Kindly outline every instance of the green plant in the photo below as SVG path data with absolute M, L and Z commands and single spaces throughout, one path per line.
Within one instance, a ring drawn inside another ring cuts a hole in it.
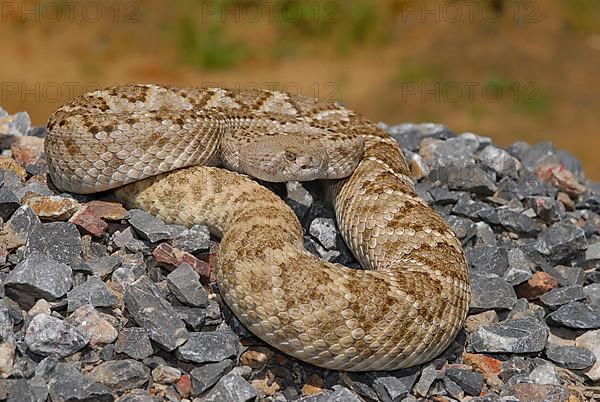
M 600 32 L 600 9 L 597 0 L 563 0 L 562 4 L 565 9 L 565 17 L 567 24 L 575 30 L 581 33 L 587 34 Z
M 408 83 L 413 83 L 415 84 L 425 82 L 437 82 L 443 85 L 446 81 L 442 70 L 435 66 L 408 62 L 400 65 L 397 71 L 394 81 L 397 85 Z
M 334 49 L 341 53 L 347 53 L 357 45 L 363 44 L 372 39 L 382 42 L 390 36 L 385 31 L 390 26 L 386 21 L 392 17 L 381 11 L 380 7 L 367 0 L 340 1 L 322 0 L 317 1 L 305 0 L 301 1 L 285 0 L 275 12 L 280 42 L 285 42 L 287 46 L 282 46 L 282 50 L 287 50 L 290 43 L 294 43 L 293 52 L 278 52 L 282 55 L 296 55 L 302 47 L 306 48 L 320 40 L 319 44 L 332 43 Z
M 538 83 L 532 82 L 522 82 L 515 80 L 510 80 L 497 73 L 493 73 L 484 85 L 495 88 L 500 91 L 501 100 L 511 102 L 510 109 L 514 112 L 527 114 L 533 116 L 544 116 L 551 110 L 551 99 L 541 91 Z
M 196 22 L 191 15 L 186 15 L 181 20 L 179 26 L 179 46 L 181 55 L 184 62 L 206 68 L 215 69 L 232 67 L 248 56 L 249 52 L 248 48 L 243 44 L 229 38 L 225 30 L 222 25 L 212 24 L 202 30 L 198 29 Z

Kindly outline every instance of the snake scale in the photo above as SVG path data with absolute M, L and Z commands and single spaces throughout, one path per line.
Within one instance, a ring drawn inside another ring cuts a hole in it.
M 389 135 L 370 121 L 336 103 L 273 91 L 239 91 L 132 84 L 89 93 L 77 98 L 58 109 L 49 120 L 46 150 L 51 178 L 59 189 L 79 193 L 91 193 L 116 188 L 117 196 L 130 207 L 142 208 L 170 223 L 207 225 L 213 235 L 221 238 L 216 275 L 221 296 L 240 321 L 259 338 L 278 349 L 301 360 L 324 368 L 349 371 L 390 370 L 416 365 L 436 357 L 449 345 L 466 317 L 470 296 L 468 270 L 461 245 L 441 216 L 416 195 L 402 151 Z M 323 179 L 343 237 L 364 269 L 354 269 L 321 260 L 304 249 L 302 228 L 292 210 L 277 196 L 245 175 L 275 181 Z

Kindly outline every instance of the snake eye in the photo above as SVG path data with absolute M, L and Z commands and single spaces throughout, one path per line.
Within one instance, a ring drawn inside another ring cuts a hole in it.
M 285 154 L 285 158 L 289 161 L 295 161 L 296 159 L 296 154 L 293 153 L 289 151 L 286 151 Z

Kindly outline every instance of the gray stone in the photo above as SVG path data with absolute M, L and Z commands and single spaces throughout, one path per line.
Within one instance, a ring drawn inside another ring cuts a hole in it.
M 160 402 L 163 400 L 158 397 L 152 396 L 148 391 L 139 389 L 129 391 L 127 394 L 124 394 L 114 401 L 117 402 Z
M 571 346 L 562 346 L 549 343 L 548 344 L 545 351 L 546 357 L 558 365 L 569 369 L 582 370 L 591 367 L 596 361 L 595 355 L 590 351 L 581 347 Z
M 5 134 L 22 135 L 26 135 L 31 127 L 31 118 L 27 112 L 17 112 L 11 116 L 11 120 L 9 124 L 9 132 Z
M 502 278 L 494 274 L 485 274 L 471 273 L 471 295 L 470 308 L 476 310 L 501 309 L 509 309 L 513 307 L 517 299 L 516 295 L 512 286 Z
M 455 137 L 447 140 L 434 143 L 429 146 L 431 151 L 432 163 L 434 167 L 447 167 L 451 166 L 458 169 L 474 165 L 475 161 L 473 154 L 477 149 L 479 145 L 477 142 L 469 138 L 459 137 Z
M 580 180 L 584 180 L 585 178 L 583 170 L 583 166 L 581 162 L 576 158 L 572 154 L 565 150 L 557 150 L 556 154 L 561 164 L 563 164 L 566 169 L 570 171 Z
M 194 332 L 189 334 L 189 338 L 187 342 L 178 348 L 177 353 L 177 357 L 182 360 L 197 363 L 201 363 L 218 362 L 231 357 L 236 357 L 239 351 L 239 340 L 237 335 L 233 331 L 222 330 L 224 331 L 200 332 Z
M 151 373 L 153 381 L 160 384 L 172 384 L 177 382 L 181 378 L 182 374 L 181 370 L 177 368 L 167 365 L 161 364 L 154 368 Z
M 14 324 L 19 324 L 23 321 L 23 317 L 26 313 L 22 311 L 20 306 L 15 302 L 11 299 L 7 297 L 3 297 L 5 298 L 0 298 L 0 309 L 6 309 L 8 312 Z
M 43 298 L 47 300 L 55 300 L 63 296 L 68 292 L 72 285 L 72 269 L 67 265 L 56 261 L 47 255 L 38 252 L 34 252 L 30 254 L 9 273 L 4 285 L 7 292 L 15 296 L 12 298 L 24 306 L 30 306 L 34 304 L 36 298 Z
M 447 218 L 447 222 L 450 226 L 453 231 L 456 235 L 464 244 L 472 238 L 476 233 L 477 228 L 475 224 L 471 220 L 451 215 Z
M 538 352 L 544 349 L 549 334 L 549 330 L 547 326 L 531 318 L 525 318 L 526 319 L 508 320 L 487 326 L 481 326 L 470 336 L 470 344 L 474 351 L 488 353 L 529 353 Z
M 12 215 L 20 206 L 19 200 L 16 196 L 8 187 L 4 185 L 0 185 L 0 219 L 4 221 L 8 220 Z
M 422 181 L 415 183 L 415 193 L 425 201 L 426 203 L 430 205 L 434 203 L 434 201 L 432 197 L 430 192 L 431 188 L 431 183 L 430 183 L 426 180 L 422 180 Z
M 328 250 L 315 240 L 309 238 L 304 243 L 305 247 L 309 252 L 318 257 L 326 261 L 331 262 L 335 261 L 340 255 L 340 252 L 336 250 Z
M 543 197 L 540 196 L 536 197 L 530 197 L 525 200 L 526 205 L 534 210 L 537 216 L 546 222 L 551 224 L 562 220 L 566 214 L 565 208 L 562 203 L 551 197 Z
M 222 361 L 193 368 L 190 373 L 190 377 L 192 382 L 192 395 L 195 396 L 202 394 L 211 387 L 227 372 L 234 366 L 233 361 L 227 359 Z
M 427 365 L 421 372 L 420 378 L 416 384 L 415 383 L 414 389 L 417 394 L 422 397 L 426 397 L 430 388 L 433 383 L 438 377 L 438 372 L 434 365 Z
M 16 342 L 15 335 L 13 331 L 13 327 L 14 323 L 9 311 L 8 308 L 0 307 L 0 378 L 6 378 L 10 376 L 12 371 L 16 346 Z
M 136 280 L 136 276 L 134 272 L 128 268 L 120 267 L 115 270 L 111 276 L 111 286 L 117 293 L 124 294 L 125 290 Z
M 182 234 L 185 229 L 183 227 L 174 225 L 166 225 L 159 219 L 142 210 L 137 209 L 129 210 L 129 222 L 137 232 L 145 239 L 153 243 L 160 242 L 158 241 L 173 239 Z
M 448 377 L 446 375 L 443 379 L 443 385 L 446 393 L 451 397 L 457 400 L 463 400 L 465 396 L 463 391 L 461 387 Z M 438 384 L 438 388 L 440 385 L 442 384 Z
M 69 356 L 78 351 L 87 345 L 91 337 L 88 333 L 66 321 L 61 320 L 55 317 L 44 314 L 39 314 L 33 318 L 27 329 L 25 336 L 25 341 L 28 347 L 32 352 L 45 356 L 55 354 L 61 357 Z
M 49 391 L 47 380 L 43 377 L 36 374 L 34 377 L 28 380 L 28 384 L 35 401 L 46 401 L 48 397 Z
M 135 274 L 137 279 L 138 278 L 143 275 L 147 272 L 147 265 L 145 260 L 144 253 L 138 252 L 134 254 L 127 254 L 122 256 L 122 260 L 121 267 L 132 270 Z
M 207 313 L 205 308 L 198 308 L 183 306 L 173 306 L 173 308 L 176 312 L 178 317 L 184 321 L 193 331 L 199 331 L 202 327 L 205 321 Z
M 472 165 L 462 168 L 458 168 L 454 166 L 443 167 L 434 170 L 429 174 L 427 179 L 431 181 L 440 181 L 442 184 L 447 185 L 450 190 L 454 190 L 472 192 L 479 195 L 486 196 L 493 195 L 497 188 L 494 179 L 490 178 L 478 165 Z
M 530 372 L 529 377 L 534 383 L 544 385 L 560 385 L 560 379 L 553 364 L 548 362 L 541 364 L 535 368 Z
M 517 183 L 518 187 L 517 191 L 519 198 L 543 196 L 547 196 L 552 198 L 556 198 L 558 190 L 549 183 L 550 182 L 541 181 L 536 171 L 536 170 L 525 169 L 521 169 Z
M 0 186 L 4 186 L 8 188 L 15 194 L 19 200 L 21 198 L 17 194 L 18 191 L 25 186 L 22 179 L 15 171 L 11 170 L 4 170 L 0 169 Z
M 363 397 L 363 399 L 369 401 L 376 400 L 380 399 L 375 391 L 373 390 L 371 386 L 374 378 L 372 374 L 368 374 L 348 372 L 349 373 L 344 373 L 342 377 L 344 384 L 348 386 L 353 391 L 359 395 Z
M 43 126 L 34 126 L 36 127 L 31 127 L 29 131 L 27 132 L 27 136 L 31 136 L 39 138 L 46 138 L 48 134 L 48 132 L 47 127 Z
M 488 144 L 479 154 L 479 159 L 482 164 L 496 173 L 500 177 L 510 176 L 511 177 L 517 177 L 520 166 L 520 162 L 506 151 Z
M 479 135 L 472 132 L 464 132 L 460 134 L 460 138 L 462 138 L 469 141 L 473 141 L 477 146 L 476 150 L 477 149 L 483 148 L 488 145 L 492 144 L 492 140 L 490 137 L 484 136 Z
M 245 402 L 253 400 L 258 396 L 254 388 L 244 379 L 241 376 L 233 374 L 228 374 L 221 378 L 206 396 L 199 399 L 202 402 L 220 402 L 224 401 L 233 402 Z
M 142 360 L 152 355 L 153 353 L 153 349 L 147 332 L 144 328 L 136 327 L 132 327 L 128 328 L 124 328 L 120 331 L 115 344 L 115 352 L 119 353 L 123 353 L 132 358 L 138 360 Z
M 495 234 L 493 230 L 487 223 L 483 222 L 476 222 L 477 232 L 477 243 L 475 244 L 480 244 L 493 246 L 497 245 L 497 242 Z
M 68 311 L 71 312 L 84 305 L 89 304 L 95 307 L 111 307 L 118 304 L 118 300 L 116 296 L 101 279 L 95 276 L 90 276 L 86 282 L 73 289 L 67 293 L 68 307 Z
M 222 321 L 221 309 L 219 303 L 215 300 L 209 300 L 209 303 L 206 309 L 205 325 L 219 325 Z
M 587 248 L 585 256 L 586 260 L 599 260 L 600 258 L 600 242 L 595 243 L 591 244 Z
M 589 304 L 600 305 L 600 283 L 593 283 L 583 288 L 583 291 Z
M 321 392 L 313 396 L 305 397 L 297 400 L 303 402 L 363 402 L 364 400 L 360 398 L 353 392 L 347 388 L 343 386 L 339 385 L 335 385 L 332 387 L 333 391 L 332 392 L 328 391 Z
M 503 276 L 509 266 L 508 255 L 506 248 L 491 246 L 479 246 L 471 249 L 467 251 L 466 256 L 470 266 L 472 273 L 485 274 L 494 274 L 501 277 Z
M 497 186 L 496 196 L 501 199 L 509 201 L 520 201 L 524 197 L 521 193 L 518 183 L 514 179 L 507 177 L 500 180 Z
M 513 383 L 504 385 L 500 394 L 501 398 L 499 401 L 508 401 L 513 402 L 530 401 L 535 402 L 539 401 L 550 402 L 557 402 L 568 401 L 570 393 L 564 387 L 547 384 L 535 384 L 530 382 L 532 381 L 528 379 L 521 382 Z
M 585 273 L 585 282 L 594 283 L 600 283 L 600 270 L 596 269 L 597 270 L 591 270 Z
M 181 303 L 195 307 L 205 307 L 208 303 L 208 295 L 200 282 L 200 276 L 188 263 L 182 263 L 173 271 L 167 276 L 167 281 L 168 287 L 171 292 Z
M 207 226 L 203 225 L 194 225 L 190 228 L 185 230 L 179 234 L 177 236 L 172 242 L 172 246 L 179 249 L 190 253 L 194 253 L 205 250 L 208 250 L 210 246 L 210 234 Z
M 469 395 L 478 396 L 483 388 L 484 378 L 482 374 L 480 373 L 468 370 L 450 368 L 446 370 L 446 376 L 459 385 L 464 392 Z
M 13 189 L 14 194 L 16 195 L 19 200 L 23 201 L 24 197 L 31 194 L 36 194 L 40 196 L 53 196 L 55 195 L 53 191 L 49 189 L 47 185 L 38 181 L 31 181 L 23 186 L 17 189 Z
M 575 343 L 576 346 L 588 350 L 593 353 L 596 358 L 596 361 L 592 367 L 585 372 L 585 375 L 593 381 L 597 381 L 600 380 L 600 330 L 594 330 L 592 331 L 586 331 L 581 335 L 576 338 Z
M 517 300 L 517 301 L 510 312 L 507 318 L 511 320 L 515 320 L 519 319 L 530 318 L 534 319 L 541 323 L 544 323 L 544 318 L 545 312 L 543 307 L 536 304 L 529 303 L 527 299 L 522 298 Z
M 150 380 L 150 369 L 142 363 L 132 359 L 127 359 L 123 360 L 117 360 L 105 362 L 97 366 L 89 373 L 89 377 L 102 384 L 114 391 L 121 391 L 129 389 L 133 389 L 141 387 Z
M 541 228 L 533 219 L 522 213 L 506 208 L 500 208 L 496 212 L 498 223 L 507 230 L 519 234 L 527 236 L 535 236 L 540 232 Z M 485 220 L 489 221 L 489 217 Z
M 504 275 L 504 279 L 509 283 L 514 286 L 524 282 L 532 277 L 532 269 L 534 268 L 534 264 L 528 260 L 522 250 L 518 249 L 508 249 L 508 258 L 509 266 Z
M 373 387 L 380 399 L 385 402 L 397 401 L 405 397 L 411 390 L 418 376 L 418 371 L 414 369 L 407 369 L 403 370 L 377 375 L 373 382 Z
M 29 237 L 29 236 L 35 227 L 41 224 L 41 222 L 39 218 L 32 209 L 32 208 L 27 205 L 23 205 L 15 211 L 7 222 L 7 224 L 12 230 L 15 234 L 19 235 L 22 240 L 26 241 Z
M 25 254 L 28 255 L 37 251 L 52 257 L 55 260 L 61 263 L 70 265 L 72 264 L 76 265 L 80 261 L 83 251 L 83 247 L 80 235 L 75 225 L 67 222 L 52 222 L 36 226 L 31 233 L 26 247 Z
M 63 363 L 58 363 L 55 368 L 53 374 L 48 383 L 50 396 L 53 402 L 112 402 L 114 399 L 109 389 L 102 385 L 92 381 L 85 376 L 75 367 L 69 364 Z
M 144 242 L 137 237 L 131 227 L 127 227 L 121 231 L 117 231 L 112 235 L 111 239 L 117 247 L 122 249 L 126 249 L 134 253 L 136 253 L 147 250 L 148 248 Z
M 463 195 L 458 201 L 453 208 L 452 211 L 453 214 L 463 216 L 469 218 L 473 220 L 479 220 L 483 216 L 485 216 L 493 212 L 493 209 L 487 204 L 480 201 L 476 201 L 472 199 L 469 195 Z
M 572 223 L 564 222 L 560 222 L 553 225 L 540 233 L 535 246 L 536 250 L 541 254 L 552 264 L 557 264 L 568 261 L 584 251 L 587 247 L 587 242 L 584 231 Z
M 337 231 L 334 220 L 330 218 L 316 218 L 311 222 L 309 230 L 310 234 L 317 239 L 322 246 L 329 250 L 336 248 L 336 243 Z
M 231 374 L 235 374 L 241 376 L 242 378 L 249 379 L 252 374 L 253 370 L 251 367 L 244 365 L 239 365 L 241 366 L 236 366 L 228 373 Z
M 583 292 L 583 287 L 580 285 L 571 285 L 573 286 L 555 288 L 544 294 L 538 299 L 547 306 L 550 307 L 556 307 L 572 302 L 581 300 L 585 298 L 585 294 Z
M 446 139 L 455 137 L 457 135 L 443 125 L 432 123 L 423 123 L 419 124 L 407 123 L 402 124 L 385 128 L 401 147 L 413 151 L 418 151 L 422 140 L 424 138 Z
M 530 146 L 527 142 L 523 141 L 517 141 L 513 143 L 507 148 L 506 147 L 507 152 L 517 159 L 521 160 L 523 154 L 526 150 L 530 148 Z
M 462 198 L 471 198 L 465 195 L 463 192 L 455 191 L 451 191 L 443 187 L 439 187 L 441 188 L 436 188 L 429 190 L 429 193 L 436 204 L 442 205 L 455 204 Z
M 520 158 L 523 165 L 525 167 L 537 168 L 539 163 L 543 161 L 546 157 L 554 155 L 556 152 L 556 150 L 551 142 L 545 141 L 547 142 L 542 142 L 529 147 L 523 151 Z
M 71 323 L 78 326 L 78 328 L 92 336 L 89 341 L 90 345 L 95 346 L 101 344 L 109 344 L 117 340 L 118 332 L 110 321 L 115 322 L 110 315 L 103 314 L 92 306 L 88 304 L 80 307 L 73 312 L 67 319 Z
M 528 374 L 535 367 L 531 359 L 527 359 L 524 357 L 513 355 L 506 360 L 501 362 L 501 371 L 499 374 L 500 379 L 505 383 L 509 383 L 526 379 Z
M 580 196 L 579 201 L 576 205 L 576 209 L 582 209 L 589 210 L 595 213 L 600 213 L 600 189 L 592 183 L 588 182 L 588 188 L 590 191 Z M 595 231 L 595 225 L 590 229 Z
M 590 305 L 579 302 L 571 302 L 571 303 L 564 305 L 547 317 L 548 322 L 557 326 L 563 326 L 578 329 L 595 329 L 600 328 L 600 305 Z
M 139 325 L 145 328 L 148 332 L 149 337 L 167 351 L 171 351 L 184 343 L 188 337 L 184 322 L 177 317 L 176 313 L 171 306 L 163 297 L 158 288 L 152 283 L 148 277 L 142 276 L 128 287 L 125 293 L 125 308 Z
M 583 269 L 578 267 L 574 267 L 558 265 L 558 266 L 547 267 L 543 267 L 543 270 L 557 280 L 560 286 L 567 287 L 573 285 L 583 285 L 585 280 L 585 273 Z
M 103 256 L 86 262 L 87 265 L 91 274 L 101 278 L 104 278 L 109 275 L 121 264 L 122 260 L 121 256 L 113 255 Z
M 286 182 L 287 196 L 285 200 L 299 218 L 301 221 L 306 214 L 309 210 L 313 203 L 313 198 L 309 191 L 298 181 L 290 181 Z
M 7 402 L 36 402 L 35 396 L 28 381 L 25 379 L 17 379 L 9 385 Z

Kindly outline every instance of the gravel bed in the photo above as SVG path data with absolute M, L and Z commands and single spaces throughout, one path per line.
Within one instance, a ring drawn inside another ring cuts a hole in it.
M 213 279 L 218 244 L 204 226 L 185 227 L 165 224 L 141 210 L 127 210 L 108 198 L 61 194 L 48 184 L 43 149 L 44 128 L 33 126 L 26 112 L 9 115 L 0 107 L 0 399 L 12 401 L 296 401 L 587 401 L 600 399 L 600 187 L 586 179 L 580 161 L 546 142 L 532 146 L 519 141 L 504 149 L 494 145 L 490 139 L 470 133 L 457 134 L 440 124 L 383 126 L 403 146 L 420 195 L 447 219 L 465 248 L 470 267 L 472 299 L 464 329 L 442 355 L 423 366 L 391 372 L 343 373 L 319 369 L 281 354 L 247 332 L 222 302 Z M 295 210 L 305 229 L 305 247 L 326 260 L 358 266 L 340 236 L 331 212 L 324 204 L 316 183 L 270 185 Z

